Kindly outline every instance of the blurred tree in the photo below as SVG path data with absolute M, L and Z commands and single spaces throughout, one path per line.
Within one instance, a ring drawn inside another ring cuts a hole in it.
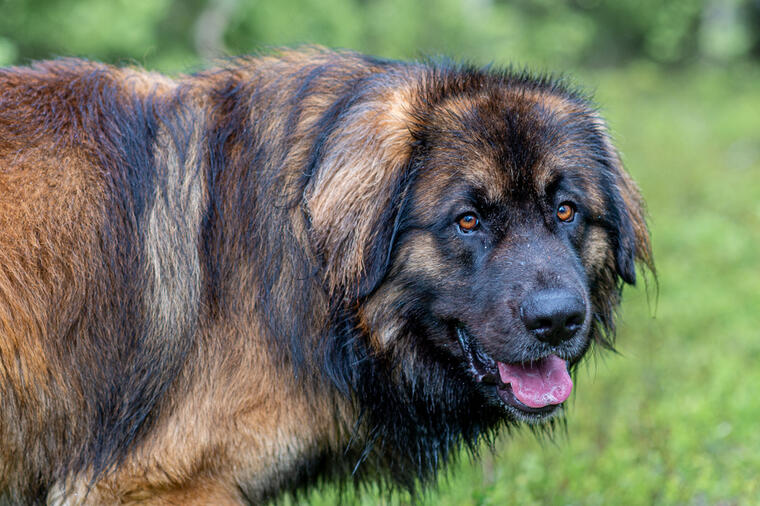
M 730 59 L 748 53 L 751 48 L 751 41 L 748 30 L 749 26 L 742 20 L 741 6 L 738 1 L 710 0 L 702 12 L 700 36 L 700 49 L 705 56 L 722 60 Z
M 6 56 L 13 56 L 12 61 L 72 54 L 91 56 L 112 60 L 128 57 L 142 59 L 151 51 L 156 51 L 157 24 L 167 15 L 170 0 L 114 0 L 108 3 L 97 0 L 80 0 L 73 2 L 62 0 L 3 0 L 0 4 L 0 37 L 14 48 L 6 52 Z
M 224 41 L 224 37 L 230 23 L 232 15 L 237 12 L 239 0 L 209 0 L 205 7 L 201 12 L 194 24 L 194 32 L 195 48 L 199 55 L 205 59 L 211 59 L 222 56 L 227 52 Z

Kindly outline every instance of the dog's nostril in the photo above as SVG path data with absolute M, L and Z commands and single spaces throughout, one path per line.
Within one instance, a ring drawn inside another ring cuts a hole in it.
M 568 319 L 566 325 L 569 329 L 570 328 L 576 329 L 582 326 L 584 318 L 583 319 L 583 314 L 573 314 Z
M 522 302 L 520 314 L 526 328 L 538 339 L 549 344 L 556 345 L 573 337 L 582 326 L 585 319 L 585 305 L 581 299 L 568 290 L 555 290 L 540 291 L 530 296 Z
M 549 330 L 553 327 L 553 322 L 549 319 L 539 319 L 536 323 L 535 328 L 531 328 L 530 330 Z

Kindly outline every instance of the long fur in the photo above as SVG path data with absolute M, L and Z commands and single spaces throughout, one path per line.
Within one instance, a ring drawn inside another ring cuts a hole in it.
M 465 385 L 471 380 L 452 358 L 423 342 L 425 283 L 406 277 L 400 254 L 420 241 L 411 209 L 438 187 L 418 177 L 429 166 L 432 141 L 453 128 L 486 129 L 467 107 L 490 96 L 496 109 L 501 98 L 539 105 L 553 127 L 542 130 L 514 108 L 512 133 L 482 131 L 513 150 L 498 155 L 506 166 L 548 156 L 542 149 L 561 136 L 570 152 L 551 155 L 583 158 L 588 174 L 584 182 L 605 212 L 582 254 L 594 305 L 594 339 L 605 343 L 622 281 L 634 283 L 636 260 L 653 266 L 639 191 L 624 170 L 601 121 L 586 98 L 553 79 L 447 63 L 401 63 L 313 48 L 231 61 L 219 68 L 172 80 L 156 74 L 76 60 L 60 60 L 0 70 L 0 499 L 22 503 L 153 501 L 157 504 L 258 502 L 324 479 L 381 480 L 412 490 L 429 482 L 462 444 L 472 449 L 508 421 Z M 429 269 L 444 269 L 443 260 L 430 259 Z

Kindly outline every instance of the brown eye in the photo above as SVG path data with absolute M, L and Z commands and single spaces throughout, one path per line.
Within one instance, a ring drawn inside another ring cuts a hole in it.
M 558 206 L 556 214 L 560 221 L 568 223 L 573 221 L 576 212 L 575 207 L 571 202 L 563 202 Z
M 468 213 L 461 216 L 457 221 L 459 228 L 462 232 L 467 233 L 474 231 L 479 225 L 479 221 L 477 217 L 472 214 Z

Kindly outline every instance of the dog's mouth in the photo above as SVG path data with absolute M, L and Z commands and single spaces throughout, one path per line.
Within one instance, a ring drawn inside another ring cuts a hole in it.
M 568 371 L 566 361 L 556 355 L 552 354 L 534 359 L 527 363 L 504 363 L 496 361 L 482 351 L 478 345 L 462 327 L 456 329 L 458 339 L 467 360 L 469 370 L 476 382 L 493 387 L 498 397 L 507 409 L 518 419 L 529 422 L 540 422 L 555 414 L 572 391 L 573 383 Z

